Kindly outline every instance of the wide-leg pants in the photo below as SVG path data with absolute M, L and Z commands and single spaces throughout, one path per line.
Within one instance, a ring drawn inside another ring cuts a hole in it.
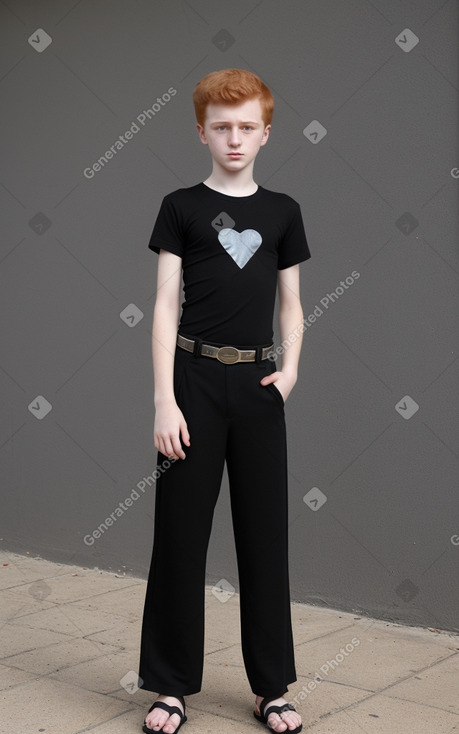
M 262 377 L 275 371 L 276 363 L 269 359 L 258 362 L 227 364 L 206 356 L 196 356 L 176 346 L 174 368 L 174 389 L 177 402 L 184 415 L 190 435 L 190 446 L 181 443 L 187 457 L 171 462 L 158 450 L 158 467 L 165 466 L 156 483 L 154 541 L 143 616 L 139 672 L 143 689 L 174 696 L 194 694 L 201 690 L 204 658 L 204 626 L 206 559 L 215 505 L 219 494 L 225 459 L 230 487 L 230 501 L 238 570 L 240 602 L 241 646 L 247 676 L 253 693 L 264 697 L 280 696 L 287 692 L 287 685 L 296 681 L 290 605 L 288 554 L 287 452 L 284 401 L 275 384 L 260 385 Z

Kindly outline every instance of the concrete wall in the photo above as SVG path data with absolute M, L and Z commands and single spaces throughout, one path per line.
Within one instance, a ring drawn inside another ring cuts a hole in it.
M 454 2 L 382 0 L 259 2 L 69 0 L 65 2 L 11 0 L 0 4 L 2 40 L 0 93 L 4 112 L 2 116 L 0 316 L 2 328 L 0 462 L 2 477 L 1 541 L 4 549 L 52 559 L 147 576 L 153 539 L 154 489 L 143 480 L 155 471 L 151 322 L 155 296 L 157 256 L 146 248 L 161 199 L 169 191 L 202 181 L 210 171 L 208 152 L 196 135 L 191 96 L 196 81 L 212 70 L 234 66 L 256 71 L 274 91 L 276 105 L 271 138 L 256 162 L 255 181 L 268 188 L 287 192 L 301 203 L 313 259 L 301 266 L 303 308 L 307 320 L 298 382 L 286 405 L 289 443 L 291 598 L 403 622 L 459 630 L 457 582 L 459 551 L 458 447 L 458 291 L 457 6 Z M 238 584 L 226 471 L 208 553 L 208 582 Z M 132 494 L 132 501 L 97 540 L 91 533 Z M 117 140 L 119 145 L 98 171 L 92 166 Z

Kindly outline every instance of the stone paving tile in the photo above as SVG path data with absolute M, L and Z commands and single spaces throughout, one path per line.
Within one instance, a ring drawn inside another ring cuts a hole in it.
M 399 683 L 384 691 L 384 695 L 441 708 L 459 715 L 459 652 L 455 652 L 445 660 L 439 662 L 426 670 L 417 673 L 404 682 Z
M 371 691 L 341 684 L 326 680 L 318 681 L 301 677 L 296 683 L 289 687 L 289 695 L 285 698 L 293 704 L 302 717 L 305 729 L 319 721 L 323 717 L 337 712 L 374 695 Z
M 82 609 L 86 609 L 95 612 L 103 611 L 109 613 L 116 609 L 116 614 L 134 621 L 138 619 L 142 612 L 144 603 L 146 586 L 144 582 L 134 584 L 131 583 L 127 588 L 117 588 L 101 590 L 95 594 L 90 596 L 80 598 L 70 603 Z
M 310 677 L 316 677 L 316 673 L 331 680 L 345 684 L 376 691 L 412 675 L 430 665 L 451 654 L 454 644 L 450 639 L 441 641 L 435 634 L 405 627 L 386 628 L 381 625 L 370 625 L 364 621 L 356 622 L 353 627 L 339 630 L 322 638 L 298 645 L 294 651 L 298 662 L 297 672 Z
M 4 623 L 1 628 L 1 634 L 0 661 L 11 665 L 11 656 L 15 656 L 46 647 L 62 641 L 68 639 L 68 636 L 48 630 L 28 628 L 19 628 L 16 626 L 8 623 Z
M 48 677 L 92 691 L 107 694 L 116 694 L 117 698 L 132 702 L 133 698 L 122 686 L 120 681 L 130 671 L 134 671 L 137 676 L 138 655 L 130 651 L 116 650 L 55 671 L 51 672 Z M 123 691 L 126 695 L 120 695 Z
M 307 729 L 308 734 L 350 734 L 394 734 L 400 732 L 400 734 L 456 734 L 459 730 L 459 716 L 443 711 L 436 710 L 420 704 L 395 699 L 381 695 L 377 695 L 341 712 L 327 716 L 321 721 Z
M 99 611 L 96 616 L 91 610 L 81 608 L 72 604 L 56 604 L 43 610 L 13 616 L 8 622 L 19 627 L 49 630 L 72 636 L 79 634 L 83 636 L 92 636 L 103 631 L 114 629 L 122 625 L 126 625 L 126 618 L 118 614 Z
M 34 680 L 38 677 L 32 673 L 18 669 L 12 668 L 6 665 L 0 664 L 0 690 L 5 690 L 13 686 Z
M 35 592 L 38 598 L 46 598 L 49 602 L 61 604 L 76 601 L 89 600 L 94 597 L 109 592 L 114 595 L 119 591 L 126 591 L 126 587 L 134 589 L 142 584 L 128 577 L 121 577 L 105 572 L 78 569 L 71 573 L 64 573 L 40 580 L 36 580 L 14 587 L 16 592 L 31 595 Z
M 81 689 L 76 686 L 46 677 L 40 678 L 12 688 L 2 702 L 2 715 L 3 727 L 1 731 L 7 734 L 35 734 L 41 731 L 47 734 L 71 734 L 102 723 L 129 708 L 124 701 L 117 701 L 101 694 Z
M 100 657 L 104 654 L 110 654 L 118 651 L 116 647 L 105 645 L 92 641 L 76 638 L 38 648 L 3 659 L 2 664 L 41 675 L 47 675 L 84 661 Z
M 291 611 L 294 641 L 295 645 L 299 645 L 310 640 L 322 637 L 339 629 L 344 629 L 353 625 L 355 621 L 361 619 L 358 615 L 327 609 L 322 609 L 304 605 L 296 604 L 291 604 Z
M 26 594 L 15 589 L 0 590 L 0 622 L 5 621 L 11 622 L 25 615 L 48 609 L 54 606 L 53 603 L 33 596 L 30 593 Z
M 12 588 L 27 583 L 46 578 L 48 576 L 54 576 L 61 573 L 67 574 L 75 571 L 81 567 L 56 563 L 32 556 L 23 556 L 2 550 L 0 553 L 0 589 Z
M 133 620 L 121 618 L 123 621 L 119 622 L 114 626 L 99 630 L 87 635 L 85 639 L 92 640 L 106 644 L 113 644 L 120 648 L 137 652 L 140 648 L 141 628 L 141 620 Z

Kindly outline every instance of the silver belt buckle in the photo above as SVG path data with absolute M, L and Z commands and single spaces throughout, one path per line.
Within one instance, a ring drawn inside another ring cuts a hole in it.
M 239 350 L 234 347 L 230 346 L 223 346 L 218 349 L 216 355 L 217 359 L 221 362 L 225 364 L 232 364 L 238 362 L 240 358 L 239 355 Z

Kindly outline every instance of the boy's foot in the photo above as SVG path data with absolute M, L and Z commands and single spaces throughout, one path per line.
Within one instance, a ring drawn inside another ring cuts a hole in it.
M 166 734 L 173 734 L 176 730 L 180 723 L 180 717 L 176 713 L 169 715 L 167 711 L 161 708 L 155 708 L 145 717 L 145 722 L 148 728 L 154 731 L 162 731 Z M 179 699 L 175 697 L 159 694 L 155 701 L 161 701 L 172 706 L 177 706 L 184 713 L 184 707 Z
M 283 711 L 280 715 L 273 712 L 268 715 L 268 723 L 274 732 L 287 732 L 298 728 L 302 722 L 301 717 L 296 711 Z M 271 705 L 279 706 L 289 703 L 285 698 L 281 697 L 269 702 L 265 707 L 267 710 Z M 255 711 L 258 714 L 262 714 L 265 712 L 261 712 L 259 707 L 263 699 L 264 698 L 257 695 Z

